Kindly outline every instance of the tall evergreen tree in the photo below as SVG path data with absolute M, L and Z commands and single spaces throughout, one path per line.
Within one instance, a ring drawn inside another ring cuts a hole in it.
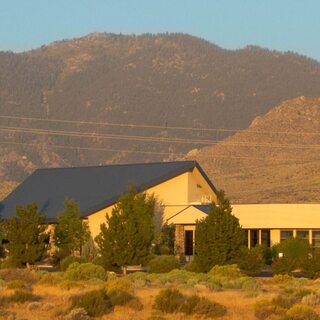
M 111 215 L 106 217 L 106 224 L 101 225 L 101 231 L 96 240 L 106 267 L 117 267 L 129 265 L 144 264 L 149 256 L 152 242 L 154 237 L 154 224 L 153 219 L 156 200 L 153 196 L 149 196 L 145 193 L 137 193 L 133 187 L 130 187 L 128 193 L 122 196 L 116 204 L 112 211 Z
M 225 196 L 223 191 L 220 191 L 217 196 L 217 203 L 212 202 L 208 217 L 196 222 L 195 243 L 195 264 L 200 271 L 207 272 L 215 265 L 222 265 L 235 262 L 240 253 L 241 247 L 245 245 L 245 235 L 239 224 L 238 220 L 232 213 L 232 209 L 229 200 Z
M 89 240 L 90 234 L 88 224 L 81 219 L 79 213 L 79 204 L 71 199 L 66 198 L 64 202 L 64 211 L 58 214 L 57 223 L 55 227 L 54 233 L 54 237 L 55 245 L 60 249 L 66 250 L 70 255 L 70 253 L 74 254 L 81 251 L 82 246 Z
M 27 267 L 44 257 L 46 250 L 48 236 L 45 232 L 46 228 L 45 217 L 38 212 L 37 206 L 35 203 L 31 203 L 24 208 L 20 206 L 16 206 L 16 214 L 4 222 L 5 237 L 8 241 L 5 248 L 8 250 L 11 263 L 16 266 L 27 265 Z

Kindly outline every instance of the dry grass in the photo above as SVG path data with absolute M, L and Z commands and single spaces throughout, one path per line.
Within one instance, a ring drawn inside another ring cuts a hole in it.
M 271 279 L 258 279 L 262 287 L 262 292 L 256 297 L 250 297 L 242 290 L 228 290 L 216 292 L 212 292 L 205 288 L 201 288 L 196 290 L 188 289 L 181 289 L 182 293 L 188 295 L 196 293 L 207 298 L 218 302 L 226 306 L 228 311 L 226 316 L 220 319 L 237 320 L 243 319 L 250 320 L 255 320 L 254 311 L 254 305 L 257 300 L 262 299 L 270 299 L 280 293 L 283 289 Z M 37 285 L 33 286 L 33 293 L 39 297 L 40 307 L 30 310 L 28 309 L 29 302 L 22 304 L 15 304 L 10 306 L 7 310 L 14 312 L 17 318 L 31 319 L 36 320 L 46 320 L 57 319 L 53 312 L 41 310 L 44 305 L 49 304 L 61 310 L 68 310 L 69 304 L 69 296 L 97 288 L 96 286 L 85 284 L 83 286 L 65 290 L 58 287 L 54 287 Z M 144 307 L 142 311 L 131 310 L 129 307 L 117 306 L 112 313 L 101 317 L 101 319 L 110 320 L 124 320 L 147 319 L 152 316 L 159 314 L 152 309 L 154 299 L 161 287 L 150 287 L 148 288 L 137 288 L 135 294 L 140 300 Z M 163 318 L 170 320 L 195 319 L 194 317 L 181 314 L 174 314 L 172 315 L 167 315 Z M 310 281 L 307 286 L 310 289 L 315 291 L 319 290 L 319 281 Z M 0 293 L 1 295 L 10 293 L 11 291 L 3 288 Z M 319 312 L 320 306 L 314 309 Z

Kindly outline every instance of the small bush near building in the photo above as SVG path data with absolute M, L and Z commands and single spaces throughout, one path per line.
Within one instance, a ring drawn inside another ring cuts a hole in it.
M 62 271 L 66 271 L 70 265 L 76 262 L 79 263 L 85 263 L 86 261 L 85 259 L 81 257 L 72 256 L 68 256 L 64 258 L 60 261 L 60 270 Z
M 78 262 L 74 262 L 76 263 L 71 264 L 66 271 L 65 276 L 67 280 L 77 281 L 80 280 L 88 280 L 96 278 L 96 279 L 105 280 L 106 278 L 106 273 L 103 267 L 90 263 L 85 263 L 79 264 Z
M 167 255 L 161 255 L 151 260 L 148 264 L 147 269 L 148 267 L 148 272 L 153 273 L 167 273 L 175 269 L 180 269 L 180 264 L 178 260 L 173 256 Z
M 289 238 L 274 246 L 274 248 L 277 254 L 282 252 L 284 256 L 289 258 L 298 259 L 303 257 L 310 251 L 310 247 L 309 243 L 306 239 L 302 239 L 302 238 L 297 237 L 295 238 Z
M 110 299 L 104 290 L 94 290 L 96 291 L 91 291 L 80 295 L 76 295 L 71 297 L 71 303 L 73 308 L 83 308 L 87 312 L 89 316 L 96 317 L 112 312 L 112 305 Z
M 223 266 L 218 265 L 214 266 L 208 273 L 208 275 L 212 276 L 225 277 L 229 279 L 235 279 L 243 276 L 240 270 L 236 264 L 231 264 L 233 265 L 221 265 Z
M 290 274 L 295 270 L 297 265 L 297 261 L 295 259 L 287 257 L 283 257 L 281 258 L 277 258 L 273 261 L 272 266 L 272 270 L 273 274 Z
M 305 256 L 305 257 L 301 262 L 301 270 L 304 276 L 313 279 L 319 278 L 320 276 L 320 250 L 316 250 L 311 253 Z
M 182 305 L 185 301 L 185 299 L 181 292 L 177 289 L 162 289 L 155 298 L 155 302 L 153 306 L 153 308 L 161 311 L 165 313 L 174 313 L 179 311 Z
M 245 247 L 241 249 L 241 256 L 238 260 L 238 265 L 242 272 L 250 276 L 256 275 L 260 273 L 265 264 L 265 259 L 261 250 L 259 246 L 249 249 Z

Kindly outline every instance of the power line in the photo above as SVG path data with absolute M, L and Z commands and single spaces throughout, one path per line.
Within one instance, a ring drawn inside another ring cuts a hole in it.
M 166 155 L 181 156 L 185 156 L 185 154 L 181 153 L 164 152 L 144 151 L 137 150 L 117 149 L 103 148 L 89 147 L 85 147 L 69 146 L 50 144 L 46 144 L 45 147 L 52 148 L 57 148 L 75 150 L 101 151 L 110 152 L 123 152 L 134 153 L 149 154 Z M 320 159 L 311 159 L 293 158 L 270 158 L 260 157 L 238 156 L 223 156 L 218 155 L 212 157 L 219 160 L 219 158 L 226 159 L 231 159 L 258 160 L 279 161 L 296 161 L 298 160 L 311 162 L 312 161 L 319 161 Z M 38 143 L 24 143 L 20 142 L 0 141 L 0 144 L 5 144 L 22 145 L 38 147 L 42 145 Z
M 63 149 L 82 150 L 97 151 L 116 152 L 124 152 L 137 153 L 148 154 L 167 155 L 184 156 L 184 154 L 180 153 L 161 152 L 145 151 L 136 150 L 116 149 L 106 148 L 86 147 L 68 146 L 51 144 L 47 144 L 44 146 L 51 148 L 59 148 Z M 24 145 L 38 147 L 41 145 L 38 143 L 26 143 L 18 142 L 0 141 L 0 144 L 5 144 Z
M 214 145 L 222 142 L 218 140 L 188 139 L 176 138 L 153 137 L 130 135 L 108 134 L 102 134 L 90 132 L 69 131 L 61 130 L 55 130 L 27 128 L 16 127 L 2 126 L 0 124 L 0 131 L 9 132 L 18 132 L 45 135 L 70 136 L 74 137 L 95 138 L 105 138 L 118 140 L 137 141 L 147 142 L 170 143 L 191 144 Z M 309 149 L 320 149 L 320 144 L 303 144 L 267 143 L 237 142 L 233 142 L 225 141 L 223 145 L 240 146 L 250 146 L 271 147 L 286 148 Z
M 192 127 L 172 126 L 150 125 L 127 124 L 106 122 L 82 121 L 71 120 L 55 119 L 49 119 L 30 117 L 23 117 L 3 115 L 0 118 L 1 119 L 26 120 L 31 121 L 37 121 L 52 122 L 84 125 L 85 124 L 91 125 L 112 126 L 118 127 L 141 128 L 159 129 L 166 130 L 178 130 L 193 131 L 197 131 L 204 132 L 202 131 L 213 132 L 239 132 L 245 129 L 236 129 L 214 128 L 205 128 L 197 127 L 199 128 Z M 304 132 L 282 131 L 262 131 L 246 129 L 245 132 L 251 133 L 266 134 L 276 134 L 299 135 L 320 135 L 320 132 Z

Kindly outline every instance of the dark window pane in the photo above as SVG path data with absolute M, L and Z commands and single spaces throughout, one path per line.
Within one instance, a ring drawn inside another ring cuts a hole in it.
M 318 248 L 320 247 L 320 231 L 312 231 L 312 246 Z
M 255 247 L 259 242 L 259 231 L 257 230 L 250 230 L 251 241 L 250 245 L 251 247 Z
M 193 255 L 193 232 L 192 230 L 189 230 L 185 231 L 185 254 L 186 256 L 190 256 Z
M 308 240 L 309 238 L 309 231 L 307 230 L 297 230 L 296 233 L 296 237 L 302 238 Z
M 261 244 L 266 245 L 268 247 L 270 247 L 270 230 L 261 230 Z
M 291 230 L 281 230 L 280 233 L 280 242 L 286 240 L 288 238 L 293 237 L 293 231 Z

